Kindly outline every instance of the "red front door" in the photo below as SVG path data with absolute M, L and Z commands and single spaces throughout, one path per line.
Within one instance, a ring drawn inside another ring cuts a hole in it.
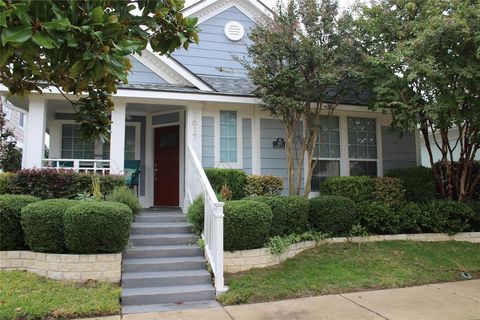
M 155 128 L 155 145 L 154 168 L 154 206 L 179 206 L 179 125 L 159 128 Z

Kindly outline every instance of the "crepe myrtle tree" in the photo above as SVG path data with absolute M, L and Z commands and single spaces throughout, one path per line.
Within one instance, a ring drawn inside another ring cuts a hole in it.
M 40 93 L 48 87 L 56 87 L 68 100 L 68 94 L 79 95 L 85 94 L 75 101 L 70 100 L 76 113 L 77 119 L 86 137 L 108 139 L 110 122 L 108 116 L 113 107 L 112 94 L 116 93 L 118 84 L 127 83 L 128 74 L 132 67 L 128 56 L 134 53 L 140 54 L 148 45 L 159 54 L 169 54 L 180 47 L 187 49 L 191 43 L 198 43 L 197 18 L 185 18 L 180 10 L 184 7 L 184 0 L 19 0 L 0 0 L 0 81 L 12 94 L 23 96 L 35 91 Z
M 460 201 L 471 199 L 480 180 L 480 174 L 474 170 L 474 160 L 480 145 L 480 3 L 476 1 L 452 0 L 420 1 L 398 0 L 379 0 L 368 6 L 363 7 L 358 13 L 358 29 L 362 44 L 368 58 L 366 67 L 370 80 L 374 87 L 374 108 L 392 111 L 393 127 L 401 134 L 418 129 L 422 133 L 439 194 L 443 197 Z M 439 164 L 434 157 L 435 150 L 440 154 Z
M 248 71 L 249 76 L 257 87 L 256 93 L 261 100 L 261 108 L 268 111 L 282 123 L 285 130 L 289 194 L 300 194 L 302 187 L 302 176 L 304 164 L 308 169 L 305 178 L 304 197 L 309 195 L 313 170 L 315 165 L 314 158 L 319 130 L 319 119 L 321 114 L 330 115 L 346 95 L 351 94 L 351 83 L 360 75 L 357 69 L 360 56 L 352 34 L 352 18 L 347 14 L 339 14 L 337 0 L 290 0 L 278 2 L 273 14 L 273 19 L 258 24 L 250 33 L 252 44 L 248 49 L 249 59 L 244 59 L 242 63 Z

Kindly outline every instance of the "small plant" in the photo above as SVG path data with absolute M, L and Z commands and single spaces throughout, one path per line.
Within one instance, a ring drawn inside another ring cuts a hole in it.
M 101 201 L 103 198 L 103 196 L 101 192 L 101 182 L 99 177 L 97 176 L 99 175 L 92 175 L 91 179 L 92 183 L 92 194 L 93 198 L 97 201 Z
M 92 201 L 96 200 L 94 198 L 89 192 L 85 191 L 86 192 L 78 193 L 74 200 L 85 201 Z
M 141 208 L 139 201 L 137 197 L 132 191 L 131 189 L 125 186 L 120 186 L 122 187 L 116 187 L 106 198 L 107 201 L 122 203 L 127 205 L 131 210 L 134 215 L 138 213 Z
M 204 196 L 200 194 L 193 202 L 188 209 L 187 214 L 187 220 L 192 224 L 192 228 L 193 232 L 199 235 L 203 232 L 204 224 Z
M 351 230 L 349 234 L 351 238 L 352 237 L 366 237 L 370 236 L 370 234 L 365 227 L 364 227 L 360 224 L 357 224 L 353 225 Z
M 201 238 L 197 240 L 197 244 L 201 249 L 203 252 L 205 248 L 205 240 Z
M 265 247 L 269 248 L 272 254 L 279 255 L 287 251 L 290 246 L 294 244 L 306 241 L 312 241 L 319 242 L 329 236 L 328 234 L 321 232 L 312 231 L 308 231 L 300 234 L 291 234 L 287 236 L 275 236 L 270 238 L 265 245 Z
M 280 195 L 284 188 L 284 181 L 282 178 L 270 175 L 252 175 L 247 177 L 245 189 L 246 196 L 271 196 Z
M 221 198 L 225 200 L 226 201 L 228 201 L 232 199 L 232 192 L 228 186 L 229 185 L 224 184 L 221 189 L 220 192 Z

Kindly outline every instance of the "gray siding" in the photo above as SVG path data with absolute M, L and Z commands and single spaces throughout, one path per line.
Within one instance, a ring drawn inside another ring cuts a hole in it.
M 202 163 L 203 167 L 213 167 L 214 163 L 214 117 L 202 117 Z
M 251 124 L 252 120 L 250 119 L 242 119 L 242 129 L 243 133 L 242 135 L 243 153 L 243 168 L 248 175 L 252 174 L 252 135 Z
M 140 62 L 136 59 L 131 56 L 129 58 L 132 64 L 132 71 L 128 77 L 128 82 L 132 84 L 152 84 L 169 83 L 159 76 Z
M 156 115 L 152 117 L 152 125 L 162 125 L 172 123 L 178 123 L 179 121 L 179 112 L 174 112 L 172 113 L 164 114 L 160 115 Z
M 284 178 L 286 187 L 287 184 L 287 157 L 285 149 L 273 149 L 273 141 L 279 138 L 285 139 L 285 134 L 284 129 L 280 121 L 272 119 L 260 119 L 260 135 L 261 139 L 260 143 L 261 153 L 261 175 L 272 175 Z
M 184 65 L 194 73 L 201 75 L 209 75 L 242 78 L 246 78 L 246 72 L 239 62 L 235 61 L 232 55 L 242 58 L 247 56 L 247 47 L 251 42 L 248 38 L 249 30 L 254 26 L 254 22 L 247 16 L 234 6 L 201 23 L 199 26 L 201 30 L 199 34 L 200 41 L 199 45 L 191 45 L 188 51 L 184 50 L 178 50 L 173 54 L 174 58 Z M 224 26 L 231 21 L 236 21 L 242 24 L 245 30 L 245 34 L 244 38 L 236 42 L 229 40 L 224 33 Z
M 387 126 L 382 126 L 381 130 L 382 138 L 383 161 L 384 173 L 385 173 L 392 169 L 416 166 L 417 162 L 416 155 L 416 146 L 414 133 L 409 133 L 400 138 L 398 133 L 394 132 Z

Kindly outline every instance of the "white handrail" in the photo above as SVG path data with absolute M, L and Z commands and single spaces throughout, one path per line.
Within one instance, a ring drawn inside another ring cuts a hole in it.
M 93 173 L 98 174 L 105 175 L 109 174 L 110 170 L 110 160 L 88 159 L 47 159 L 43 159 L 42 168 L 52 168 L 58 170 L 72 170 L 76 172 L 89 173 Z
M 217 197 L 207 177 L 199 159 L 193 148 L 189 145 L 187 149 L 186 163 L 185 167 L 186 173 L 186 206 L 190 205 L 196 197 L 203 195 L 204 199 L 204 231 L 202 235 L 205 242 L 205 249 L 207 258 L 212 268 L 215 279 L 215 288 L 218 294 L 225 292 L 228 290 L 224 283 L 223 236 L 223 211 L 224 203 L 218 201 Z

